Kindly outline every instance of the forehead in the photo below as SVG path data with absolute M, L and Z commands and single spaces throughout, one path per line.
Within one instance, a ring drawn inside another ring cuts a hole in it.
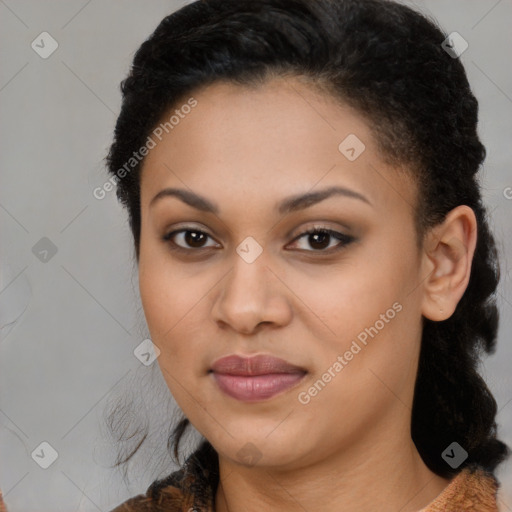
M 190 94 L 197 103 L 194 107 L 180 109 L 190 98 L 185 98 L 163 117 L 163 124 L 174 114 L 175 123 L 166 127 L 144 161 L 141 180 L 141 204 L 143 209 L 162 188 L 171 187 L 189 188 L 204 196 L 217 197 L 224 203 L 243 197 L 248 206 L 253 201 L 275 203 L 282 197 L 334 185 L 345 186 L 363 194 L 377 207 L 386 203 L 402 201 L 407 209 L 414 203 L 414 186 L 403 174 L 384 163 L 367 123 L 356 111 L 296 79 L 278 78 L 256 87 L 247 87 L 225 82 L 216 83 Z

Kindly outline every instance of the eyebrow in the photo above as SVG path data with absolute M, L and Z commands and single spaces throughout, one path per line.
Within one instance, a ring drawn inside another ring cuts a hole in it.
M 318 191 L 299 194 L 286 198 L 276 205 L 277 212 L 282 215 L 310 207 L 332 196 L 339 195 L 360 200 L 370 205 L 372 204 L 366 197 L 359 193 L 348 188 L 336 186 L 333 186 L 328 188 Z M 192 207 L 198 210 L 208 213 L 219 214 L 220 210 L 218 206 L 206 198 L 191 191 L 174 188 L 165 188 L 156 194 L 150 202 L 149 206 L 151 207 L 158 201 L 166 197 L 175 197 Z

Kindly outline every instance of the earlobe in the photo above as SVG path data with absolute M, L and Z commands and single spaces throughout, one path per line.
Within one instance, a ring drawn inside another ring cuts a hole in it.
M 443 222 L 433 228 L 425 237 L 423 259 L 428 272 L 428 277 L 424 280 L 422 314 L 427 318 L 434 321 L 442 321 L 448 319 L 455 310 L 468 285 L 477 236 L 477 224 L 475 215 L 472 209 L 462 204 L 450 211 Z

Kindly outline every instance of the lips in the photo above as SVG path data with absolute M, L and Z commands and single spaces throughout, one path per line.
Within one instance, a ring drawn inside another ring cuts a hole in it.
M 305 376 L 306 370 L 282 359 L 267 355 L 260 355 L 249 357 L 243 357 L 236 355 L 231 355 L 215 361 L 210 371 L 221 391 L 233 398 L 243 401 L 259 401 L 268 399 L 293 387 Z
M 255 376 L 260 375 L 305 372 L 303 368 L 291 364 L 282 359 L 266 355 L 260 355 L 249 357 L 243 357 L 235 355 L 231 355 L 220 359 L 213 363 L 212 370 L 217 373 L 245 376 Z

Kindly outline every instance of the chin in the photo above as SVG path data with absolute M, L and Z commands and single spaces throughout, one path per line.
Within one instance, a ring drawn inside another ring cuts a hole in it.
M 307 448 L 304 444 L 304 436 L 293 436 L 288 433 L 277 434 L 275 422 L 266 425 L 264 429 L 257 429 L 248 425 L 237 435 L 231 437 L 225 433 L 220 438 L 209 437 L 210 442 L 221 456 L 228 458 L 236 464 L 247 467 L 291 467 L 306 455 Z

